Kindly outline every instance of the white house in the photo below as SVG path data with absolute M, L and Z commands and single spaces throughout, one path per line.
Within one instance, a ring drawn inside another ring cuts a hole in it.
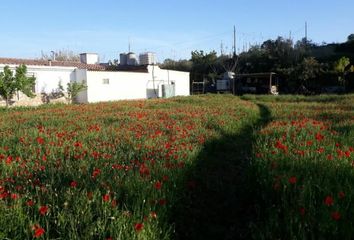
M 77 98 L 78 103 L 88 103 L 132 99 L 143 99 L 159 97 L 182 96 L 188 96 L 190 92 L 189 72 L 176 71 L 161 69 L 156 65 L 130 66 L 110 66 L 98 63 L 98 54 L 86 53 L 80 55 L 81 62 L 68 62 L 54 61 L 5 58 L 0 58 L 0 73 L 7 64 L 13 70 L 21 64 L 26 64 L 28 75 L 36 77 L 36 82 L 34 91 L 38 96 L 54 92 L 58 89 L 59 83 L 65 88 L 68 82 L 78 82 L 87 84 L 87 90 L 81 92 Z

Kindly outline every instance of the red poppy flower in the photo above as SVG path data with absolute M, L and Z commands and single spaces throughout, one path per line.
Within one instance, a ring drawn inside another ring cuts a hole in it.
M 106 194 L 102 196 L 102 200 L 105 202 L 108 202 L 110 200 L 110 196 L 107 194 Z
M 141 164 L 139 171 L 139 172 L 142 177 L 147 176 L 151 175 L 150 174 L 150 171 L 148 167 L 144 164 Z
M 275 145 L 275 147 L 284 151 L 285 152 L 289 151 L 288 150 L 288 147 L 285 145 L 279 140 L 278 140 Z
M 138 232 L 142 230 L 144 226 L 144 224 L 142 223 L 136 223 L 134 226 L 135 230 Z
M 162 183 L 159 181 L 157 181 L 154 185 L 155 189 L 160 190 L 162 186 Z
M 305 212 L 305 208 L 302 207 L 299 209 L 300 215 L 304 216 L 306 211 Z
M 297 178 L 294 176 L 293 176 L 289 178 L 288 181 L 290 184 L 295 184 L 297 182 Z
M 101 172 L 101 170 L 96 168 L 96 170 L 95 168 L 92 174 L 92 178 L 96 178 Z
M 315 137 L 317 141 L 320 141 L 324 139 L 324 136 L 322 134 L 318 133 L 317 133 Z
M 13 157 L 12 156 L 8 156 L 6 159 L 6 164 L 8 164 L 8 165 L 12 163 L 13 159 Z
M 10 195 L 11 199 L 15 200 L 19 198 L 19 195 L 14 193 L 13 193 Z
M 39 209 L 39 211 L 41 215 L 45 215 L 48 211 L 49 208 L 46 206 L 41 206 Z
M 70 183 L 70 187 L 75 188 L 77 187 L 77 182 L 76 181 L 73 181 Z
M 36 139 L 38 144 L 43 145 L 45 141 L 44 140 L 42 137 L 37 137 L 37 139 Z
M 324 204 L 327 206 L 332 206 L 334 202 L 333 197 L 331 196 L 327 196 L 324 201 Z
M 74 145 L 75 147 L 82 148 L 82 146 L 83 146 L 81 142 L 75 142 Z
M 340 199 L 344 199 L 345 197 L 345 193 L 342 191 L 341 190 L 338 194 L 338 195 Z
M 45 230 L 38 225 L 35 225 L 33 228 L 35 232 L 34 233 L 33 237 L 38 238 L 40 238 L 45 232 Z
M 339 212 L 337 211 L 335 211 L 331 213 L 331 218 L 336 221 L 340 220 L 341 216 Z
M 166 205 L 167 201 L 166 199 L 161 199 L 158 201 L 159 205 L 164 206 L 162 205 Z
M 34 205 L 34 201 L 32 200 L 28 200 L 26 203 L 26 205 L 30 207 Z

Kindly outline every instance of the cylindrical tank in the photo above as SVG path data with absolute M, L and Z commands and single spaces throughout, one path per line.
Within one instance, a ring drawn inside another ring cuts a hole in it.
M 125 53 L 121 53 L 120 56 L 120 65 L 127 65 L 127 54 Z
M 131 52 L 127 54 L 127 65 L 129 65 L 134 66 L 138 64 L 136 54 L 132 52 Z

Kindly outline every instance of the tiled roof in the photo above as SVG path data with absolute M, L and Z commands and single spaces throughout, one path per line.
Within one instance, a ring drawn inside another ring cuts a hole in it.
M 118 71 L 135 72 L 139 72 L 146 73 L 148 72 L 148 68 L 147 65 L 134 66 L 126 65 L 119 65 L 117 66 L 106 66 L 106 70 L 109 71 Z
M 97 64 L 85 64 L 80 62 L 60 61 L 51 61 L 43 60 L 25 59 L 5 58 L 0 58 L 0 64 L 9 64 L 18 65 L 23 64 L 29 66 L 46 66 L 67 67 L 73 67 L 81 69 L 85 69 L 93 71 L 104 71 L 106 70 L 106 66 Z

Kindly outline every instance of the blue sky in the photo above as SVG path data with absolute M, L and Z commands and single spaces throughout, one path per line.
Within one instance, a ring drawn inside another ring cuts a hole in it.
M 12 57 L 35 58 L 40 57 L 41 51 L 48 52 L 53 50 L 68 49 L 78 53 L 83 52 L 96 52 L 100 54 L 101 60 L 106 61 L 117 58 L 120 52 L 127 52 L 129 40 L 132 50 L 137 53 L 148 51 L 156 52 L 159 60 L 189 58 L 192 50 L 216 51 L 220 52 L 220 46 L 222 41 L 225 53 L 232 50 L 233 24 L 237 29 L 237 50 L 241 51 L 251 44 L 260 43 L 270 38 L 274 38 L 278 36 L 289 37 L 290 30 L 295 41 L 304 36 L 304 22 L 308 21 L 308 37 L 316 43 L 329 42 L 343 42 L 350 33 L 354 33 L 354 0 L 267 0 L 164 0 L 124 0 L 70 0 L 53 1 L 33 0 L 13 0 L 1 2 L 0 7 L 0 20 L 2 24 L 0 32 L 0 57 Z

